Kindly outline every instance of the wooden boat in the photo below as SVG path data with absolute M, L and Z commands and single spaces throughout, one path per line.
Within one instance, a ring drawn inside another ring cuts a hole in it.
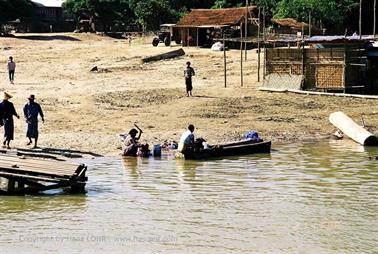
M 229 143 L 216 145 L 211 148 L 207 149 L 203 149 L 199 151 L 194 151 L 190 153 L 187 153 L 184 155 L 185 159 L 190 159 L 195 160 L 217 158 L 231 156 L 246 155 L 260 153 L 270 153 L 271 147 L 271 141 L 262 141 L 244 140 L 236 142 Z

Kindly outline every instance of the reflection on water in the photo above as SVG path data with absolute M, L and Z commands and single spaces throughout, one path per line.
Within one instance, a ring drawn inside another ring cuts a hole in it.
M 86 195 L 49 195 L 33 197 L 0 197 L 0 239 L 1 253 L 92 253 L 96 251 L 101 253 L 219 253 L 377 253 L 378 223 L 378 182 L 377 161 L 368 158 L 378 155 L 378 148 L 364 148 L 352 142 L 331 141 L 327 143 L 313 143 L 277 145 L 271 155 L 259 155 L 198 162 L 175 159 L 170 154 L 159 159 L 149 158 L 105 159 L 89 161 L 89 180 Z

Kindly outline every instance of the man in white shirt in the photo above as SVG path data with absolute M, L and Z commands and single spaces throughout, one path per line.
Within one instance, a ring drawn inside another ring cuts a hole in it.
M 193 133 L 195 128 L 194 125 L 190 124 L 187 131 L 183 133 L 180 139 L 178 147 L 178 151 L 184 154 L 185 154 L 186 151 L 194 146 L 194 135 Z

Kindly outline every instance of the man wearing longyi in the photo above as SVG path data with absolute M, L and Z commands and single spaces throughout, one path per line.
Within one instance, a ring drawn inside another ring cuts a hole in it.
M 20 118 L 15 109 L 13 103 L 9 101 L 12 97 L 9 93 L 5 92 L 4 93 L 4 98 L 3 100 L 0 104 L 0 125 L 5 127 L 4 128 L 4 136 L 3 147 L 6 148 L 10 149 L 10 141 L 14 139 L 14 125 L 13 116 L 15 116 L 19 119 Z

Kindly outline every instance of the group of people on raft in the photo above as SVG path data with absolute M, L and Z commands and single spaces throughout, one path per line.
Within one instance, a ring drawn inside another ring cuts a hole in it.
M 149 148 L 148 144 L 141 144 L 139 141 L 141 136 L 143 132 L 140 128 L 138 132 L 138 130 L 134 128 L 130 130 L 123 143 L 122 154 L 124 156 L 145 156 L 149 155 Z M 184 132 L 181 137 L 178 146 L 178 151 L 184 154 L 189 153 L 194 151 L 196 144 L 194 133 L 195 128 L 194 125 L 190 124 L 187 131 Z

